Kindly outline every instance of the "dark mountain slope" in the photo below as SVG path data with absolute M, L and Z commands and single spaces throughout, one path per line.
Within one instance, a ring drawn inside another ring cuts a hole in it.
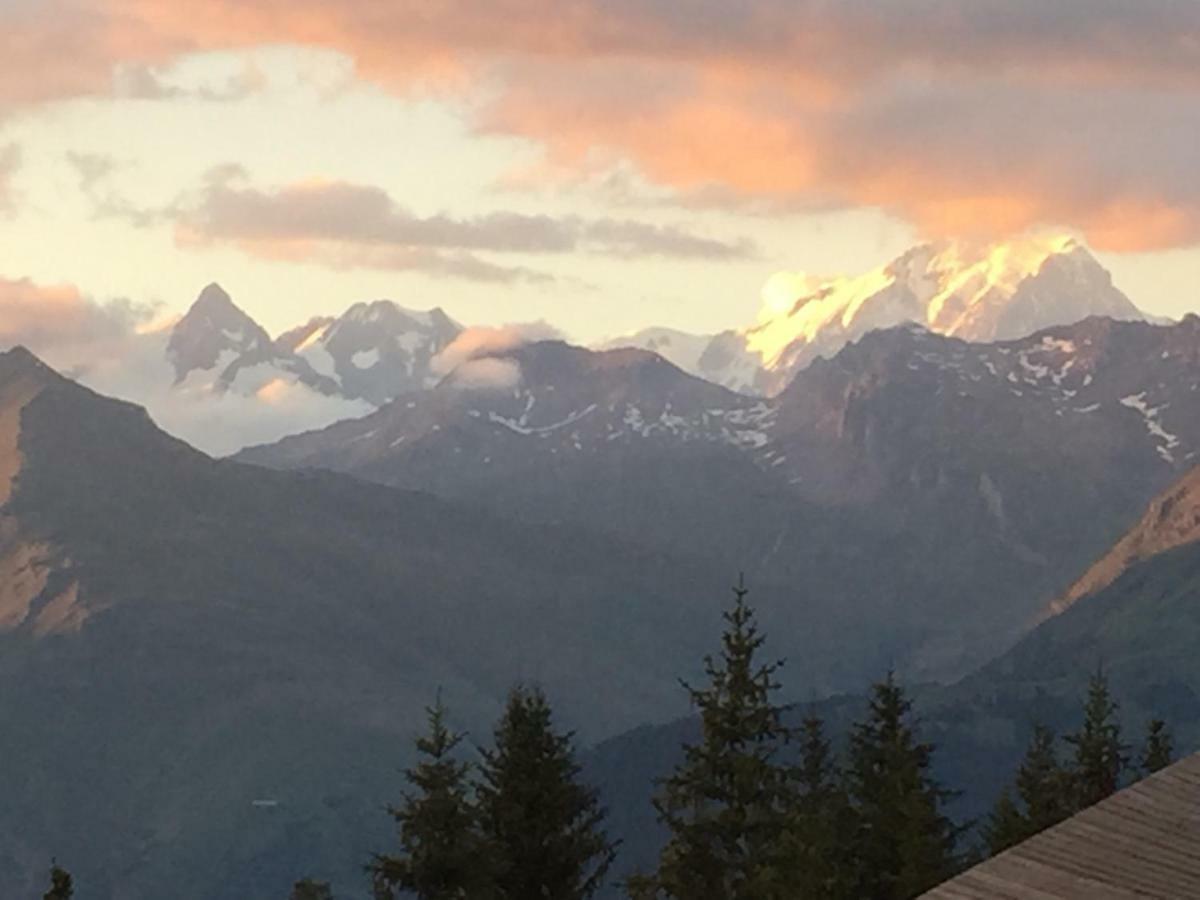
M 913 686 L 923 736 L 937 743 L 936 766 L 943 783 L 964 792 L 955 809 L 962 820 L 983 817 L 1016 769 L 1034 723 L 1048 724 L 1061 734 L 1078 727 L 1088 678 L 1101 666 L 1121 707 L 1121 718 L 1134 759 L 1150 718 L 1163 717 L 1173 730 L 1179 755 L 1200 747 L 1200 664 L 1195 651 L 1200 642 L 1200 544 L 1195 523 L 1196 496 L 1200 478 L 1195 470 L 1153 501 L 1140 523 L 1078 583 L 1099 585 L 1095 592 L 1073 590 L 1077 602 L 1057 605 L 1062 612 L 1047 619 L 1006 653 L 952 686 Z M 615 825 L 626 842 L 622 866 L 649 865 L 661 838 L 650 804 L 653 779 L 668 772 L 679 757 L 679 746 L 696 733 L 697 722 L 686 719 L 666 725 L 640 728 L 597 745 L 586 760 L 592 775 L 605 786 L 607 800 L 618 811 Z M 824 700 L 816 706 L 834 734 L 843 735 L 866 701 L 852 696 Z M 769 633 L 768 653 L 776 650 L 779 642 Z
M 11 762 L 0 773 L 0 896 L 30 895 L 53 853 L 69 865 L 93 897 L 278 897 L 305 871 L 322 872 L 353 892 L 365 854 L 392 839 L 381 805 L 395 797 L 421 709 L 441 686 L 460 726 L 482 737 L 508 686 L 518 678 L 542 680 L 581 737 L 598 736 L 679 711 L 673 678 L 699 656 L 702 635 L 719 620 L 707 587 L 719 574 L 570 527 L 520 525 L 419 493 L 387 490 L 332 474 L 286 474 L 208 458 L 158 431 L 140 408 L 99 397 L 56 375 L 22 350 L 0 356 L 0 427 L 1 461 L 16 475 L 11 495 L 0 511 L 0 564 L 8 576 L 0 596 L 0 757 Z
M 784 646 L 819 691 L 853 689 L 888 662 L 919 678 L 955 679 L 1008 646 L 1035 623 L 1049 602 L 1134 522 L 1147 502 L 1193 463 L 1200 437 L 1200 319 L 1190 317 L 1172 328 L 1094 318 L 1010 343 L 971 344 L 908 326 L 874 333 L 800 373 L 787 391 L 770 401 L 744 397 L 691 377 L 646 351 L 591 352 L 558 344 L 533 344 L 470 362 L 504 378 L 484 384 L 460 371 L 433 390 L 406 395 L 372 416 L 244 452 L 240 459 L 278 467 L 327 467 L 390 485 L 419 487 L 533 521 L 572 522 L 673 553 L 691 552 L 788 589 L 774 602 L 791 609 L 796 632 L 819 627 L 827 639 Z

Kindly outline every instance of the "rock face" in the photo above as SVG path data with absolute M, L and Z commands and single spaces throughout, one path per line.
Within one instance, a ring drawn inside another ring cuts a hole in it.
M 338 318 L 317 318 L 272 340 L 265 330 L 233 303 L 229 295 L 216 284 L 207 286 L 183 318 L 173 327 L 167 346 L 167 357 L 174 369 L 176 387 L 183 392 L 254 395 L 275 382 L 299 383 L 322 395 L 379 405 L 403 393 L 431 386 L 438 378 L 431 365 L 434 358 L 462 331 L 440 308 L 425 312 L 409 311 L 387 300 L 355 304 Z
M 355 304 L 337 319 L 317 319 L 282 336 L 277 342 L 278 349 L 301 357 L 317 372 L 335 382 L 341 395 L 353 399 L 361 399 L 378 406 L 403 393 L 432 386 L 440 376 L 431 366 L 434 359 L 463 330 L 438 307 L 425 313 L 406 309 L 388 301 Z
M 934 332 L 975 342 L 1017 339 L 1052 326 L 1070 324 L 1094 315 L 1134 321 L 1145 317 L 1112 283 L 1111 276 L 1082 245 L 1070 238 L 1028 239 L 987 247 L 948 243 L 918 246 L 881 268 L 859 276 L 830 279 L 781 274 L 767 286 L 765 306 L 755 326 L 717 336 L 711 352 L 700 359 L 698 372 L 731 388 L 771 395 L 782 391 L 799 371 L 818 358 L 828 358 L 870 331 L 913 322 Z
M 788 390 L 771 400 L 740 395 L 693 377 L 643 350 L 592 352 L 559 344 L 534 344 L 471 361 L 433 389 L 401 398 L 369 417 L 244 452 L 245 461 L 286 468 L 326 467 L 390 485 L 419 488 L 539 522 L 572 522 L 650 547 L 700 553 L 712 561 L 791 587 L 780 600 L 801 627 L 824 636 L 788 654 L 826 689 L 847 688 L 888 662 L 923 677 L 950 678 L 1015 640 L 1074 579 L 1130 527 L 1151 499 L 1192 466 L 1200 446 L 1200 318 L 1168 327 L 1095 318 L 1014 341 L 975 345 L 909 325 L 871 334 L 800 373 Z

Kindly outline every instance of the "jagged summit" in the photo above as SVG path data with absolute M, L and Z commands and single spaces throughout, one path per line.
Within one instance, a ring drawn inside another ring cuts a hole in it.
M 248 354 L 259 354 L 270 348 L 271 340 L 266 331 L 234 303 L 228 293 L 215 283 L 211 283 L 203 290 L 182 319 L 174 326 L 167 347 L 167 357 L 175 369 L 176 383 L 182 383 L 193 370 L 225 369 L 239 357 Z

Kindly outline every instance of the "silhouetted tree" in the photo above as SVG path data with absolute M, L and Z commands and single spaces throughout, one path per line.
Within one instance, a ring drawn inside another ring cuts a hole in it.
M 494 748 L 485 751 L 478 790 L 480 822 L 494 868 L 493 883 L 499 900 L 532 900 L 538 898 L 577 900 L 594 895 L 614 860 L 616 847 L 600 828 L 605 815 L 595 790 L 579 783 L 580 768 L 574 758 L 571 734 L 554 732 L 550 706 L 541 690 L 518 687 L 510 693 L 505 711 L 495 731 Z
M 318 882 L 308 877 L 294 884 L 289 900 L 334 900 L 329 882 Z
M 1067 818 L 1073 811 L 1073 791 L 1071 779 L 1060 763 L 1055 748 L 1055 735 L 1048 727 L 1035 724 L 1029 745 L 1015 779 L 1015 800 L 1011 791 L 1005 790 L 985 826 L 984 835 L 990 853 L 996 854 Z
M 787 770 L 775 758 L 790 734 L 783 722 L 784 708 L 771 700 L 779 687 L 774 676 L 780 664 L 759 664 L 756 658 L 764 640 L 758 630 L 745 587 L 739 581 L 733 607 L 723 615 L 726 624 L 719 658 L 705 658 L 707 682 L 701 689 L 684 684 L 700 714 L 702 733 L 699 743 L 684 747 L 684 758 L 672 775 L 660 782 L 660 792 L 653 802 L 660 821 L 668 827 L 671 836 L 659 859 L 656 872 L 630 879 L 629 890 L 634 897 L 727 900 L 784 896 L 778 892 L 783 871 L 782 842 L 794 789 Z
M 73 883 L 72 876 L 64 869 L 59 866 L 53 859 L 50 873 L 51 881 L 50 889 L 43 896 L 43 900 L 69 900 L 73 895 Z
M 1165 722 L 1160 719 L 1152 719 L 1148 725 L 1145 743 L 1138 764 L 1144 775 L 1152 774 L 1170 765 L 1173 760 L 1173 738 Z
M 961 830 L 941 811 L 945 802 L 955 795 L 939 786 L 929 772 L 934 745 L 918 741 L 910 724 L 911 704 L 890 672 L 885 680 L 873 686 L 867 718 L 852 729 L 846 783 L 856 820 L 853 838 L 857 869 L 854 896 L 882 900 L 903 900 L 914 897 L 953 875 L 960 863 L 955 847 Z
M 416 740 L 420 761 L 405 774 L 413 789 L 399 806 L 388 809 L 398 825 L 400 852 L 395 855 L 377 854 L 367 869 L 372 873 L 376 900 L 393 897 L 397 890 L 424 900 L 459 900 L 484 896 L 490 874 L 485 843 L 479 829 L 468 777 L 471 767 L 454 756 L 464 736 L 451 732 L 445 723 L 446 711 L 439 697 L 434 706 L 427 709 L 428 732 Z
M 853 862 L 844 836 L 854 827 L 849 802 L 821 720 L 810 715 L 802 724 L 800 732 L 800 761 L 792 773 L 795 789 L 784 828 L 780 867 L 780 896 L 804 898 L 808 900 L 839 900 L 850 897 L 853 886 Z
M 1114 793 L 1120 785 L 1121 777 L 1128 761 L 1126 755 L 1127 748 L 1121 741 L 1121 730 L 1116 718 L 1118 706 L 1111 698 L 1106 676 L 1099 669 L 1090 679 L 1084 711 L 1084 721 L 1079 731 L 1064 738 L 1075 749 L 1070 771 L 1074 792 L 1073 803 L 1075 811 L 1085 809 Z

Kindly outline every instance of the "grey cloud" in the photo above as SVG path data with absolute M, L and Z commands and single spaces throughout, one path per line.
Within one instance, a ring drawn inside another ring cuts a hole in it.
M 726 259 L 749 256 L 755 249 L 748 241 L 729 242 L 693 233 L 678 227 L 615 219 L 593 219 L 501 212 L 463 218 L 442 214 L 424 217 L 409 212 L 378 187 L 335 182 L 294 185 L 269 192 L 244 185 L 240 172 L 230 172 L 228 177 L 213 176 L 196 195 L 177 204 L 170 213 L 184 242 L 229 242 L 261 255 L 289 258 L 311 255 L 335 265 L 417 269 L 487 282 L 548 281 L 550 277 L 522 267 L 499 266 L 476 255 L 481 252 L 494 253 L 560 254 L 576 252 L 623 256 L 666 256 L 680 258 Z
M 129 99 L 159 101 L 184 98 L 214 102 L 236 102 L 257 93 L 267 86 L 267 78 L 259 68 L 251 63 L 245 65 L 222 83 L 216 86 L 202 85 L 194 87 L 185 87 L 172 82 L 152 66 L 136 63 L 124 63 L 117 68 L 114 87 L 117 96 Z

